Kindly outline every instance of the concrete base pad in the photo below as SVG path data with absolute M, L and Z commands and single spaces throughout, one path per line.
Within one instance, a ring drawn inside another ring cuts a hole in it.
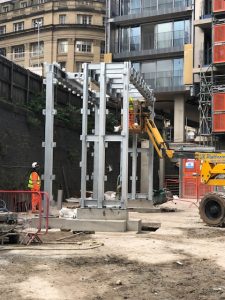
M 93 208 L 78 208 L 77 211 L 77 219 L 94 220 L 127 220 L 128 218 L 128 214 L 127 210 L 117 209 L 101 208 L 103 209 Z
M 141 224 L 141 220 L 97 220 L 77 219 L 55 218 L 49 218 L 49 228 L 56 228 L 64 230 L 83 231 L 109 232 L 118 232 L 133 231 L 140 232 L 141 230 L 142 225 Z M 36 227 L 38 223 L 38 218 L 33 218 L 32 221 L 32 226 Z
M 152 213 L 161 212 L 161 211 L 160 207 L 156 207 L 154 206 L 152 201 L 144 199 L 137 199 L 135 200 L 128 200 L 127 210 L 130 211 L 144 213 Z

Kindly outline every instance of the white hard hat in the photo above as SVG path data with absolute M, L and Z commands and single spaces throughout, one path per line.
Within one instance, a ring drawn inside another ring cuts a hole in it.
M 32 168 L 36 168 L 38 165 L 38 163 L 37 162 L 33 162 L 32 164 Z

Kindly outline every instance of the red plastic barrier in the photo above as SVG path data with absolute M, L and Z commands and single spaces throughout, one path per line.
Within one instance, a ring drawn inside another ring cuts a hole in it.
M 214 187 L 213 186 L 209 186 L 205 184 L 201 183 L 200 176 L 200 162 L 199 160 L 189 159 L 183 159 L 182 162 L 183 177 L 182 186 L 182 193 L 181 198 L 197 199 L 201 198 L 205 193 L 213 191 Z

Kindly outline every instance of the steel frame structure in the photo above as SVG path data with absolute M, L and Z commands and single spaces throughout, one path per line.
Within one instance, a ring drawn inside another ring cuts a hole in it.
M 153 92 L 145 82 L 143 78 L 132 68 L 130 62 L 116 63 L 84 64 L 83 85 L 82 131 L 81 139 L 82 143 L 81 176 L 81 208 L 90 207 L 101 208 L 105 207 L 126 209 L 128 197 L 135 199 L 144 195 L 137 195 L 136 190 L 137 156 L 141 149 L 137 149 L 137 134 L 132 135 L 133 142 L 130 150 L 128 146 L 129 138 L 129 97 L 145 101 L 150 110 L 153 118 L 154 100 Z M 106 201 L 104 197 L 106 176 L 105 175 L 105 150 L 109 143 L 115 142 L 120 143 L 121 154 L 120 157 L 120 177 L 121 194 L 119 199 Z M 106 125 L 107 103 L 109 101 L 120 101 L 121 113 L 122 117 L 121 132 L 117 134 L 106 135 Z M 94 144 L 93 161 L 93 195 L 92 199 L 87 199 L 87 181 L 89 178 L 87 175 L 87 153 L 90 143 Z M 153 150 L 150 144 L 150 149 L 147 149 L 149 153 L 149 190 L 147 198 L 152 201 L 153 161 Z M 132 172 L 131 195 L 128 194 L 128 159 L 129 151 L 132 155 Z M 93 134 L 88 134 L 88 116 L 92 107 L 95 118 Z M 98 91 L 94 91 L 90 96 L 90 90 L 91 82 L 95 82 L 98 87 Z
M 143 101 L 149 109 L 152 119 L 154 116 L 154 97 L 153 92 L 145 82 L 142 76 L 131 67 L 131 63 L 126 62 L 124 63 L 116 63 L 84 64 L 84 73 L 67 73 L 61 70 L 58 64 L 46 64 L 46 78 L 44 82 L 46 85 L 46 109 L 42 112 L 45 116 L 45 141 L 43 145 L 45 152 L 44 174 L 41 179 L 44 179 L 44 189 L 49 195 L 51 202 L 52 198 L 52 183 L 55 178 L 53 174 L 53 150 L 56 145 L 53 139 L 54 120 L 54 116 L 57 112 L 54 108 L 54 85 L 60 84 L 83 97 L 82 118 L 82 132 L 81 139 L 82 143 L 81 172 L 81 207 L 92 207 L 101 208 L 105 207 L 126 208 L 128 198 L 134 199 L 141 198 L 152 200 L 153 190 L 153 147 L 150 143 L 149 149 L 137 149 L 138 134 L 132 133 L 132 147 L 129 149 L 129 97 Z M 115 142 L 120 143 L 120 176 L 121 194 L 118 200 L 107 201 L 104 199 L 105 187 L 104 183 L 107 179 L 105 175 L 105 150 L 109 143 Z M 143 195 L 136 192 L 137 166 L 137 156 L 142 151 L 147 151 L 148 155 L 148 167 L 149 181 L 148 194 Z M 110 135 L 106 134 L 106 126 L 107 104 L 108 101 L 119 104 L 121 109 L 122 121 L 122 129 L 120 133 Z M 87 152 L 90 143 L 94 144 L 93 163 L 93 199 L 87 199 L 86 181 L 89 179 L 87 175 Z M 131 194 L 128 193 L 128 156 L 130 152 L 132 159 Z M 94 112 L 95 122 L 92 130 L 93 134 L 88 134 L 88 117 L 91 107 Z M 94 82 L 95 90 L 90 90 Z

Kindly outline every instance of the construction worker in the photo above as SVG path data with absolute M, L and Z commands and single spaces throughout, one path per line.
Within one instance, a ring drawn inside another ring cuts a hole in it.
M 28 187 L 28 188 L 32 189 L 30 190 L 35 192 L 33 193 L 32 194 L 32 213 L 35 213 L 39 211 L 40 204 L 41 200 L 40 187 L 41 189 L 41 181 L 40 177 L 38 173 L 39 166 L 37 162 L 33 162 L 32 165 L 32 171 L 29 178 Z

